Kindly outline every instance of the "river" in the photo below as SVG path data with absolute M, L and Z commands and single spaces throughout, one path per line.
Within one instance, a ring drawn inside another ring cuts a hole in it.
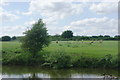
M 111 74 L 115 76 L 118 76 L 118 71 L 113 69 L 90 69 L 82 68 L 66 69 L 58 69 L 42 68 L 37 66 L 31 67 L 33 66 L 3 66 L 2 69 L 2 78 L 103 78 L 102 74 L 104 73 L 107 74 Z

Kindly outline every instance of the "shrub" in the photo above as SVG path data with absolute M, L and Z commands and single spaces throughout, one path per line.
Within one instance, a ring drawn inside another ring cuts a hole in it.
M 118 59 L 114 59 L 113 61 L 112 59 L 111 66 L 113 68 L 119 68 L 119 60 Z
M 71 66 L 71 57 L 64 52 L 65 51 L 59 50 L 57 51 L 56 52 L 51 54 L 46 57 L 46 63 L 43 64 L 43 66 L 47 66 L 45 65 L 55 68 L 67 68 Z
M 44 63 L 45 60 L 44 59 L 41 53 L 36 55 L 38 56 L 35 58 L 32 57 L 32 55 L 25 52 L 21 53 L 17 54 L 19 53 L 7 53 L 2 56 L 2 63 L 5 64 L 10 65 L 8 64 L 13 65 L 42 65 L 40 64 Z M 13 57 L 13 55 L 14 55 L 14 56 Z
M 100 61 L 98 63 L 100 67 L 105 68 L 110 68 L 112 64 L 111 59 L 112 61 L 112 55 L 110 54 L 106 55 L 104 58 L 100 59 Z
M 95 58 L 81 57 L 77 59 L 76 58 L 73 62 L 73 67 L 77 67 L 90 68 L 117 68 L 118 66 L 118 60 L 114 59 L 116 60 L 112 60 L 112 55 L 109 54 L 104 57 L 100 59 Z
M 77 67 L 90 68 L 90 67 L 93 68 L 97 67 L 97 62 L 99 61 L 95 58 L 82 57 L 81 57 L 77 59 L 73 62 L 73 67 Z

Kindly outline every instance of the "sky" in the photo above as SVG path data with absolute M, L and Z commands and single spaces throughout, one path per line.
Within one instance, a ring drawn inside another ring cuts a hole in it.
M 23 36 L 23 32 L 24 32 L 30 28 L 38 19 L 43 19 L 43 22 L 47 24 L 46 25 L 48 32 L 50 35 L 61 34 L 63 31 L 68 30 L 72 30 L 75 36 L 76 35 L 84 36 L 103 35 L 107 35 L 114 36 L 118 34 L 118 2 L 109 2 L 91 1 L 93 2 L 87 1 L 64 1 L 49 1 L 49 2 L 38 0 L 30 0 L 28 1 L 20 1 L 22 2 L 16 1 L 9 1 L 3 2 L 5 1 L 0 2 L 0 23 L 1 21 L 0 28 L 0 37 L 8 35 L 9 36 Z

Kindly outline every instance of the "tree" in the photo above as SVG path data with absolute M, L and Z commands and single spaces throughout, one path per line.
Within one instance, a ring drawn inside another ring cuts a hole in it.
M 16 37 L 14 36 L 13 35 L 12 40 L 16 40 Z
M 54 37 L 60 37 L 60 35 L 59 34 L 55 34 Z
M 103 36 L 109 38 L 111 37 L 108 35 Z
M 73 36 L 73 32 L 70 30 L 66 30 L 68 31 L 64 31 L 61 36 L 63 38 L 72 38 Z
M 3 36 L 2 39 L 2 41 L 11 41 L 11 37 L 9 36 Z
M 45 28 L 45 23 L 43 23 L 42 19 L 40 19 L 34 24 L 33 24 L 31 29 L 26 31 L 24 34 L 26 35 L 22 38 L 21 42 L 22 40 L 22 48 L 27 51 L 31 53 L 33 57 L 34 58 L 35 58 L 38 52 L 42 50 L 42 48 L 48 45 L 50 41 L 49 42 L 49 38 L 46 27 Z
M 120 35 L 117 35 L 115 36 L 114 37 L 115 40 L 120 40 Z

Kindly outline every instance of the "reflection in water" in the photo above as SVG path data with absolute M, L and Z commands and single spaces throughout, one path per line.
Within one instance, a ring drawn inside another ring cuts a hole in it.
M 55 78 L 103 78 L 102 74 L 104 73 L 109 74 L 111 74 L 117 76 L 118 74 L 117 75 L 117 70 L 113 70 L 97 69 L 63 69 L 57 70 L 55 69 L 41 68 L 37 66 L 38 67 L 29 67 L 23 66 L 25 67 L 21 66 L 3 66 L 2 77 L 5 78 L 39 78 L 39 79 L 40 80 L 41 77 L 42 78 L 53 78 L 52 80 L 56 80 Z M 44 79 L 41 79 L 42 80 Z

